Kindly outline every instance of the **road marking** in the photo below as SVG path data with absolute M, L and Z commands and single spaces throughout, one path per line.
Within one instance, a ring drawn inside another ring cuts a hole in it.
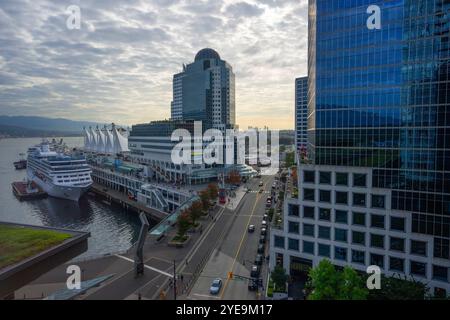
M 255 203 L 251 212 L 251 214 L 249 218 L 244 232 L 239 245 L 236 255 L 235 255 L 233 263 L 231 267 L 231 272 L 235 271 L 234 270 L 235 265 L 243 244 L 248 231 L 247 231 L 250 224 L 252 218 L 255 212 L 259 199 L 259 194 L 257 194 L 256 197 Z M 231 279 L 227 278 L 224 287 L 220 296 L 220 299 L 223 299 L 226 289 L 230 280 Z
M 220 299 L 220 297 L 214 296 L 203 294 L 194 294 L 192 295 L 197 296 L 203 298 L 209 298 L 216 299 Z
M 159 273 L 168 277 L 172 278 L 174 277 L 173 274 L 171 274 L 153 267 L 146 265 L 143 266 L 148 269 Z M 132 259 L 119 255 L 114 255 L 117 257 L 133 263 L 135 263 L 136 262 Z

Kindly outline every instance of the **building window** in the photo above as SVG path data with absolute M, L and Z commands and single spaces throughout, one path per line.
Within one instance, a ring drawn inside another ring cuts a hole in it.
M 384 236 L 382 235 L 372 234 L 370 235 L 371 241 L 371 247 L 377 248 L 381 248 L 384 249 Z
M 384 269 L 384 256 L 382 255 L 374 254 L 370 254 L 370 264 L 376 266 L 377 266 L 382 269 Z
M 434 257 L 438 258 L 449 259 L 450 255 L 450 240 L 441 238 L 434 238 Z
M 291 216 L 295 217 L 299 217 L 299 206 L 297 205 L 289 204 L 288 207 L 288 215 Z
M 361 245 L 365 245 L 365 234 L 364 232 L 352 231 L 352 243 L 355 244 Z
M 338 260 L 347 261 L 347 249 L 345 248 L 339 247 L 335 247 L 335 259 Z
M 337 210 L 335 212 L 335 222 L 337 223 L 348 224 L 348 213 L 347 211 Z
M 347 238 L 347 234 L 348 234 L 347 230 L 343 229 L 341 229 L 335 228 L 335 241 L 343 242 L 347 243 L 348 239 Z
M 354 206 L 358 206 L 365 207 L 366 205 L 366 194 L 358 193 L 353 193 L 353 204 Z
M 372 195 L 371 204 L 373 209 L 374 208 L 385 209 L 385 196 L 383 195 Z
M 303 235 L 306 236 L 315 237 L 315 226 L 310 224 L 303 224 Z
M 404 232 L 405 230 L 405 220 L 404 218 L 396 217 L 391 217 L 390 220 L 390 229 L 394 231 L 400 231 Z
M 348 186 L 348 173 L 342 173 L 336 172 L 336 185 L 341 186 Z
M 291 250 L 295 251 L 299 251 L 299 240 L 294 239 L 290 239 L 289 237 L 288 242 L 288 249 Z
M 404 272 L 404 259 L 402 259 L 394 257 L 390 257 L 389 260 L 389 269 L 392 271 Z
M 346 192 L 342 192 L 336 191 L 335 195 L 336 197 L 336 204 L 339 204 L 348 205 L 348 193 Z
M 364 251 L 352 250 L 352 262 L 355 263 L 361 264 L 365 264 L 365 253 Z
M 331 185 L 331 172 L 320 172 L 320 184 Z
M 360 174 L 354 173 L 353 176 L 353 186 L 356 187 L 366 187 L 367 185 L 367 175 L 365 174 Z
M 385 225 L 385 217 L 382 215 L 378 215 L 372 214 L 371 217 L 371 227 L 376 228 L 384 229 Z
M 319 220 L 326 221 L 331 221 L 331 209 L 321 208 L 319 208 Z
M 405 248 L 405 240 L 401 238 L 391 237 L 390 240 L 390 249 L 394 251 L 404 252 Z
M 288 224 L 288 232 L 294 234 L 299 234 L 299 223 L 297 222 L 289 221 Z
M 274 247 L 279 248 L 285 249 L 285 238 L 283 237 L 278 236 L 274 236 Z
M 313 207 L 304 206 L 303 209 L 303 217 L 306 218 L 311 219 L 315 219 L 315 208 Z
M 314 184 L 315 182 L 315 171 L 304 171 L 304 183 L 310 183 Z
M 304 188 L 303 190 L 304 194 L 304 200 L 307 201 L 315 201 L 315 190 L 313 189 Z
M 424 263 L 413 261 L 411 261 L 410 264 L 410 270 L 411 274 L 419 276 L 426 277 L 426 264 Z
M 355 212 L 353 212 L 353 225 L 366 226 L 366 217 L 365 213 Z
M 330 258 L 331 256 L 330 250 L 330 246 L 328 245 L 322 244 L 318 244 L 318 246 L 319 256 L 323 257 L 327 257 Z
M 313 242 L 303 241 L 303 252 L 306 253 L 314 255 L 315 253 L 314 247 L 314 243 Z
M 433 279 L 441 281 L 448 282 L 448 267 L 445 267 L 433 265 Z
M 331 203 L 331 191 L 323 190 L 319 190 L 320 200 L 320 202 Z
M 425 242 L 413 240 L 411 240 L 411 254 L 426 256 L 427 255 L 427 251 L 426 249 L 427 243 Z
M 319 227 L 319 238 L 329 240 L 331 239 L 331 231 L 330 227 L 320 226 Z

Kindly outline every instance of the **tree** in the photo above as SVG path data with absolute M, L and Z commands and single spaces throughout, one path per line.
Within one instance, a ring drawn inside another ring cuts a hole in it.
M 401 278 L 400 276 L 388 277 L 382 275 L 381 280 L 382 285 L 380 290 L 371 290 L 369 296 L 369 300 L 424 300 L 428 294 L 429 289 L 423 282 L 417 281 L 413 278 L 409 280 L 407 277 Z
M 199 193 L 200 199 L 202 203 L 203 209 L 204 211 L 208 211 L 211 206 L 210 200 L 210 196 L 208 190 L 204 190 Z
M 227 183 L 231 184 L 236 185 L 241 183 L 241 177 L 238 171 L 234 170 L 229 173 L 227 177 Z
M 218 198 L 218 194 L 219 190 L 218 189 L 217 184 L 212 183 L 208 185 L 208 190 L 210 199 L 214 201 Z
M 276 266 L 272 272 L 271 274 L 271 278 L 275 286 L 275 292 L 278 288 L 278 290 L 285 291 L 286 287 L 286 283 L 288 279 L 288 276 L 284 268 L 280 266 Z
M 185 210 L 179 215 L 177 221 L 178 231 L 178 235 L 180 238 L 184 237 L 186 233 L 189 229 L 191 226 L 191 219 L 190 215 L 189 210 Z
M 368 295 L 368 290 L 362 277 L 353 269 L 349 267 L 345 267 L 343 271 L 337 271 L 330 261 L 326 260 L 322 260 L 317 267 L 311 269 L 309 274 L 310 280 L 309 285 L 311 292 L 307 299 L 314 300 L 365 300 Z
M 292 179 L 294 186 L 298 186 L 298 177 L 297 168 L 292 168 Z
M 202 216 L 203 212 L 203 206 L 201 201 L 195 201 L 191 206 L 189 212 L 192 222 L 195 225 L 198 219 Z

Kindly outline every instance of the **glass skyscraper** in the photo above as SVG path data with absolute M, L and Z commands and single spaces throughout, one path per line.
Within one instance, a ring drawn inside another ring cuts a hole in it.
M 204 128 L 213 128 L 222 130 L 234 127 L 235 123 L 235 76 L 232 68 L 226 61 L 222 60 L 217 52 L 212 49 L 206 48 L 198 52 L 193 63 L 184 66 L 182 73 L 174 75 L 173 83 L 174 95 L 172 105 L 172 119 L 177 120 L 189 120 L 202 121 Z
M 298 152 L 307 147 L 307 129 L 308 101 L 307 97 L 308 89 L 308 77 L 301 77 L 296 79 L 295 84 L 295 112 L 296 122 L 295 126 L 296 134 L 296 147 Z
M 339 267 L 350 265 L 363 273 L 369 265 L 376 265 L 387 275 L 401 274 L 425 282 L 438 295 L 450 293 L 450 71 L 450 2 L 444 0 L 309 0 L 308 98 L 308 164 L 300 164 L 298 172 L 299 182 L 298 198 L 288 198 L 285 204 L 283 229 L 271 231 L 271 265 L 282 264 L 294 279 L 305 277 L 305 268 L 316 266 L 324 257 Z M 369 23 L 380 8 L 380 28 Z

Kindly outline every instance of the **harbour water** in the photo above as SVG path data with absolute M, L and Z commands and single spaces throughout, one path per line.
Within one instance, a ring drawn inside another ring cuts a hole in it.
M 26 170 L 16 171 L 12 163 L 20 158 L 19 153 L 26 153 L 28 147 L 41 142 L 40 138 L 15 138 L 13 139 L 0 139 L 0 221 L 56 227 L 90 232 L 89 249 L 81 258 L 87 258 L 127 250 L 137 240 L 139 233 L 139 220 L 137 215 L 124 212 L 121 208 L 110 206 L 87 195 L 83 196 L 78 203 L 70 201 L 50 198 L 25 202 L 20 202 L 16 199 L 11 190 L 11 182 L 24 180 L 26 176 Z M 63 138 L 69 147 L 80 147 L 83 143 L 83 138 Z

